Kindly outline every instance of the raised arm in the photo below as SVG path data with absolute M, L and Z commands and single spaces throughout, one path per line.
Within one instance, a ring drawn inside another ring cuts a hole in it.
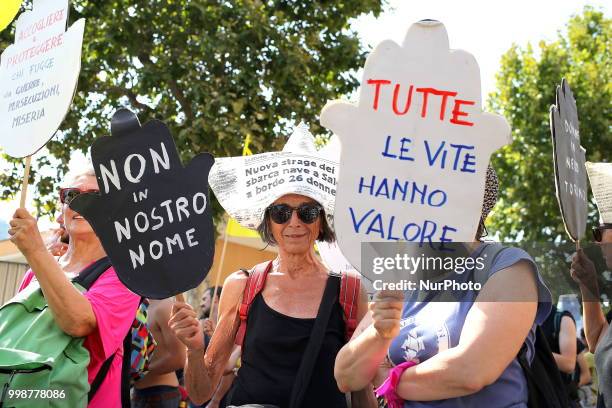
M 584 252 L 581 248 L 573 256 L 570 270 L 572 278 L 578 283 L 581 291 L 583 302 L 583 320 L 586 340 L 590 351 L 594 353 L 601 337 L 609 327 L 599 301 L 599 292 L 597 280 L 597 274 L 593 263 Z
M 403 293 L 385 291 L 376 293 L 373 301 L 369 307 L 369 311 L 360 322 L 350 342 L 341 349 L 336 358 L 334 373 L 340 391 L 344 392 L 360 390 L 367 386 L 374 379 L 381 363 L 384 359 L 392 339 L 398 335 L 403 304 Z
M 28 211 L 20 208 L 16 210 L 10 224 L 11 228 L 9 229 L 10 239 L 20 250 L 26 258 L 40 285 L 56 323 L 64 332 L 74 337 L 85 337 L 97 328 L 97 321 L 91 305 L 85 296 L 69 281 L 51 253 L 46 248 L 39 231 L 36 219 L 30 215 Z
M 187 346 L 187 361 L 185 367 L 185 382 L 188 393 L 194 403 L 201 404 L 210 399 L 217 387 L 233 348 L 235 338 L 239 325 L 238 311 L 246 281 L 244 273 L 239 271 L 231 275 L 226 279 L 219 303 L 219 315 L 216 329 L 210 341 L 208 348 L 204 347 L 203 331 L 195 311 L 190 305 L 180 302 L 176 302 L 173 307 L 173 313 L 169 323 L 176 336 Z

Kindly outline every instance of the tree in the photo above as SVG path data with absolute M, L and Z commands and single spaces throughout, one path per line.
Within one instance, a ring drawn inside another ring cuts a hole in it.
M 503 55 L 497 78 L 497 90 L 489 96 L 489 109 L 505 116 L 509 122 L 513 132 L 513 143 L 498 152 L 492 160 L 500 179 L 500 199 L 491 221 L 491 229 L 500 233 L 501 238 L 550 242 L 554 240 L 562 242 L 567 239 L 555 193 L 552 148 L 549 123 L 549 108 L 555 101 L 555 88 L 564 76 L 568 81 L 576 99 L 580 123 L 581 144 L 587 149 L 587 161 L 610 161 L 612 157 L 612 140 L 610 120 L 612 116 L 612 64 L 610 52 L 611 36 L 611 19 L 605 17 L 603 13 L 590 7 L 585 7 L 582 14 L 571 17 L 564 33 L 558 33 L 558 39 L 552 43 L 540 42 L 538 57 L 529 43 L 525 49 L 515 45 Z M 596 223 L 596 208 L 591 201 L 589 215 L 589 225 Z
M 365 54 L 354 32 L 348 29 L 348 20 L 363 13 L 380 14 L 382 5 L 380 0 L 345 0 L 329 2 L 307 2 L 296 0 L 156 0 L 136 2 L 132 0 L 73 0 L 69 24 L 82 17 L 87 18 L 78 91 L 60 132 L 47 146 L 51 156 L 60 162 L 44 157 L 38 158 L 31 180 L 37 187 L 37 205 L 45 214 L 54 210 L 56 199 L 50 195 L 64 172 L 74 148 L 84 152 L 96 137 L 109 134 L 110 117 L 117 107 L 126 106 L 135 111 L 143 123 L 152 118 L 162 119 L 169 125 L 184 163 L 197 153 L 208 151 L 219 157 L 240 155 L 244 137 L 251 134 L 253 152 L 280 149 L 285 143 L 278 135 L 287 135 L 290 121 L 305 120 L 314 132 L 322 131 L 316 119 L 326 101 L 352 92 L 359 84 L 351 72 L 364 64 Z M 23 167 L 13 160 L 15 166 L 0 177 L 2 188 L 0 199 L 6 199 L 19 190 Z M 7 47 L 14 39 L 14 28 L 0 33 L 0 51 Z M 55 173 L 48 177 L 49 168 L 56 168 Z

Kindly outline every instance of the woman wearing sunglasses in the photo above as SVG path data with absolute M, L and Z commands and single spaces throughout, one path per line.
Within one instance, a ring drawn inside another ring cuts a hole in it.
M 346 342 L 345 315 L 336 295 L 324 332 L 318 355 L 310 359 L 314 364 L 311 376 L 301 385 L 303 394 L 302 403 L 295 405 L 290 402 L 297 376 L 313 330 L 319 309 L 330 282 L 339 278 L 332 276 L 315 254 L 314 245 L 316 240 L 331 242 L 336 239 L 326 217 L 333 207 L 334 195 L 316 194 L 305 182 L 290 184 L 284 181 L 282 196 L 275 190 L 257 200 L 234 200 L 236 207 L 232 208 L 231 201 L 223 199 L 222 187 L 238 192 L 246 188 L 246 183 L 241 185 L 238 177 L 230 177 L 226 171 L 213 167 L 209 180 L 211 187 L 225 209 L 245 226 L 255 225 L 263 241 L 278 248 L 278 258 L 256 266 L 249 271 L 238 271 L 229 276 L 224 284 L 220 300 L 218 324 L 209 345 L 205 347 L 196 313 L 189 305 L 177 303 L 170 323 L 177 336 L 188 347 L 188 357 L 185 372 L 186 385 L 191 400 L 200 404 L 209 399 L 216 388 L 235 343 L 242 345 L 241 367 L 226 400 L 233 406 L 263 406 L 268 407 L 343 408 L 347 406 L 345 395 L 339 391 L 334 380 L 333 371 L 336 354 Z M 299 128 L 288 141 L 286 146 L 312 145 L 311 155 L 316 154 L 312 136 L 304 128 Z M 357 284 L 354 299 L 357 322 L 363 317 L 367 307 L 365 290 Z M 285 154 L 275 163 L 270 164 L 270 168 L 279 168 L 283 159 L 312 164 L 314 156 L 305 157 L 295 150 L 290 153 L 284 150 Z M 248 157 L 253 162 L 271 157 L 262 154 Z M 252 299 L 244 321 L 245 301 L 250 295 Z M 241 160 L 240 158 L 216 159 L 216 166 L 223 165 L 225 160 Z M 337 165 L 326 160 L 326 165 Z M 227 186 L 231 179 L 235 184 Z M 240 167 L 239 163 L 230 167 Z
M 23 253 L 32 269 L 26 273 L 20 288 L 22 290 L 35 281 L 40 285 L 57 324 L 64 332 L 73 337 L 84 337 L 84 347 L 89 351 L 88 380 L 91 384 L 107 359 L 112 359 L 106 375 L 88 407 L 121 407 L 120 387 L 123 340 L 133 321 L 140 297 L 127 289 L 119 280 L 111 264 L 87 291 L 81 294 L 70 281 L 92 265 L 106 257 L 103 247 L 89 223 L 69 207 L 70 201 L 79 194 L 99 191 L 93 167 L 79 171 L 74 171 L 66 177 L 66 187 L 60 190 L 59 198 L 62 205 L 62 221 L 69 238 L 67 251 L 57 260 L 46 248 L 37 226 L 37 221 L 24 209 L 18 209 L 10 222 L 10 239 Z
M 589 350 L 595 354 L 595 364 L 599 379 L 599 385 L 598 408 L 612 408 L 612 329 L 605 316 L 600 303 L 600 289 L 598 283 L 598 275 L 595 266 L 582 249 L 579 249 L 573 257 L 570 272 L 572 277 L 579 285 L 583 301 L 583 318 L 585 335 Z M 612 207 L 606 195 L 612 185 L 612 163 L 586 163 L 590 171 L 593 165 L 600 169 L 605 181 L 601 183 L 594 183 L 589 172 L 593 194 L 598 205 L 601 221 L 600 225 L 593 229 L 593 236 L 594 240 L 600 248 L 608 270 L 612 270 Z

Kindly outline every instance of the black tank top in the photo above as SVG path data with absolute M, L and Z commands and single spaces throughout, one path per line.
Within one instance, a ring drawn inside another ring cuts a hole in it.
M 242 348 L 241 366 L 229 394 L 229 405 L 258 404 L 273 404 L 283 408 L 288 408 L 293 383 L 314 324 L 315 319 L 294 318 L 280 313 L 269 307 L 260 292 L 254 299 L 248 314 L 247 323 L 247 330 Z M 312 376 L 302 404 L 302 408 L 347 408 L 345 395 L 338 390 L 333 374 L 334 363 L 337 354 L 345 342 L 345 325 L 341 306 L 337 301 L 333 307 L 318 359 L 314 367 Z

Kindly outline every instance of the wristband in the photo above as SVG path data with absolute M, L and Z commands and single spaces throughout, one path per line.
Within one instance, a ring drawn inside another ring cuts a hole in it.
M 387 402 L 389 408 L 402 408 L 404 400 L 396 394 L 397 385 L 404 371 L 409 368 L 416 365 L 416 363 L 412 361 L 408 361 L 400 364 L 391 369 L 387 378 L 375 391 L 378 397 L 383 396 Z

